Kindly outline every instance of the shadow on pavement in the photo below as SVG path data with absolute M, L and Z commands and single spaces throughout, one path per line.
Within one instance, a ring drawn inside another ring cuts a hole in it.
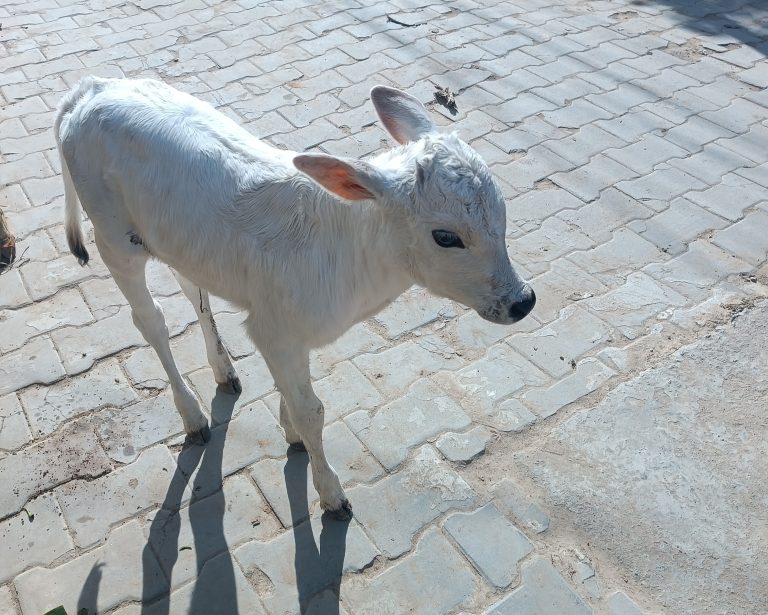
M 196 572 L 192 581 L 193 587 L 187 609 L 188 614 L 211 615 L 216 613 L 236 615 L 238 611 L 234 566 L 224 534 L 223 521 L 226 503 L 222 485 L 223 480 L 222 463 L 226 435 L 237 397 L 217 391 L 211 405 L 212 438 L 204 447 L 186 444 L 179 455 L 176 469 L 164 501 L 151 523 L 148 540 L 143 552 L 144 590 L 141 615 L 168 615 L 170 607 L 170 589 L 160 596 L 148 594 L 155 585 L 149 575 L 154 574 L 155 566 L 152 559 L 157 558 L 170 583 L 181 548 L 193 547 L 196 557 Z M 181 517 L 179 513 L 187 486 L 193 474 L 191 504 L 188 508 L 189 522 L 192 533 L 191 545 L 180 545 Z M 209 574 L 203 573 L 203 566 L 217 555 L 215 569 Z
M 322 615 L 339 615 L 339 593 L 346 549 L 346 538 L 350 520 L 339 521 L 324 513 L 320 520 L 322 528 L 320 533 L 319 546 L 315 541 L 313 526 L 309 514 L 307 487 L 307 476 L 309 460 L 307 453 L 290 452 L 284 470 L 285 480 L 291 514 L 295 547 L 294 561 L 300 610 L 300 614 L 315 613 Z
M 736 1 L 732 0 L 633 0 L 626 8 L 660 5 L 668 6 L 682 17 L 679 25 L 705 36 L 727 35 L 751 47 L 764 54 L 768 55 L 768 6 L 765 0 Z

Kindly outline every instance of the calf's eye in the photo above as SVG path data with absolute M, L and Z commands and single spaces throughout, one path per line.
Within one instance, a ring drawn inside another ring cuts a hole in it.
M 433 230 L 432 233 L 433 238 L 440 247 L 447 248 L 466 248 L 460 237 L 455 233 L 443 230 Z

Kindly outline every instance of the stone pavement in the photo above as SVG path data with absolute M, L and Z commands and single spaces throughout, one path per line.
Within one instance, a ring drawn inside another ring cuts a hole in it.
M 143 0 L 5 0 L 0 7 L 0 201 L 18 237 L 18 265 L 0 277 L 0 613 L 38 615 L 61 604 L 72 613 L 345 613 L 349 615 L 421 613 L 525 614 L 760 613 L 768 603 L 766 336 L 768 281 L 768 9 L 761 0 L 457 0 L 453 1 Z M 456 91 L 457 110 L 431 104 L 437 122 L 458 130 L 491 164 L 507 195 L 509 254 L 540 297 L 533 316 L 513 327 L 492 326 L 462 307 L 413 289 L 385 311 L 314 355 L 312 370 L 327 410 L 326 445 L 354 507 L 355 519 L 347 524 L 320 517 L 304 454 L 286 455 L 271 377 L 239 326 L 244 316 L 220 300 L 215 310 L 245 387 L 238 399 L 216 392 L 194 313 L 166 268 L 152 263 L 149 279 L 169 322 L 177 362 L 213 415 L 213 440 L 204 448 L 186 446 L 160 363 L 133 327 L 128 307 L 93 249 L 91 266 L 80 269 L 64 240 L 62 187 L 51 128 L 57 100 L 84 74 L 157 77 L 207 100 L 254 132 L 281 147 L 363 157 L 390 145 L 366 99 L 372 84 L 392 84 L 429 102 L 436 84 Z

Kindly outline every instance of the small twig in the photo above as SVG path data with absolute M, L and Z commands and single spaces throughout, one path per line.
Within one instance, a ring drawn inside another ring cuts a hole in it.
M 390 15 L 388 13 L 387 17 L 387 21 L 404 27 L 416 27 L 425 24 L 421 23 L 409 24 L 398 20 L 394 18 Z

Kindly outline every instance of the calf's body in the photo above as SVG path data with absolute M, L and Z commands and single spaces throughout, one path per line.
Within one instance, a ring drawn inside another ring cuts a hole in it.
M 392 88 L 374 87 L 372 98 L 383 124 L 401 145 L 367 162 L 316 155 L 300 155 L 270 147 L 203 102 L 158 82 L 86 78 L 61 103 L 55 125 L 65 185 L 67 236 L 71 250 L 84 265 L 88 258 L 80 226 L 79 200 L 93 224 L 96 244 L 107 267 L 130 303 L 135 324 L 156 351 L 167 373 L 187 433 L 200 440 L 208 439 L 207 421 L 196 398 L 179 373 L 169 349 L 168 334 L 161 308 L 147 290 L 144 271 L 147 258 L 155 257 L 170 265 L 196 310 L 205 338 L 208 357 L 218 383 L 234 392 L 241 388 L 228 354 L 218 335 L 208 301 L 209 291 L 247 310 L 247 330 L 266 361 L 282 396 L 280 421 L 289 443 L 306 447 L 310 455 L 314 481 L 324 508 L 346 516 L 351 510 L 336 475 L 326 460 L 322 444 L 323 406 L 312 390 L 308 362 L 309 350 L 331 342 L 356 323 L 379 311 L 415 282 L 473 307 L 493 322 L 514 322 L 529 312 L 536 298 L 511 267 L 504 245 L 504 204 L 487 168 L 470 148 L 453 136 L 436 134 L 425 109 L 414 99 Z

